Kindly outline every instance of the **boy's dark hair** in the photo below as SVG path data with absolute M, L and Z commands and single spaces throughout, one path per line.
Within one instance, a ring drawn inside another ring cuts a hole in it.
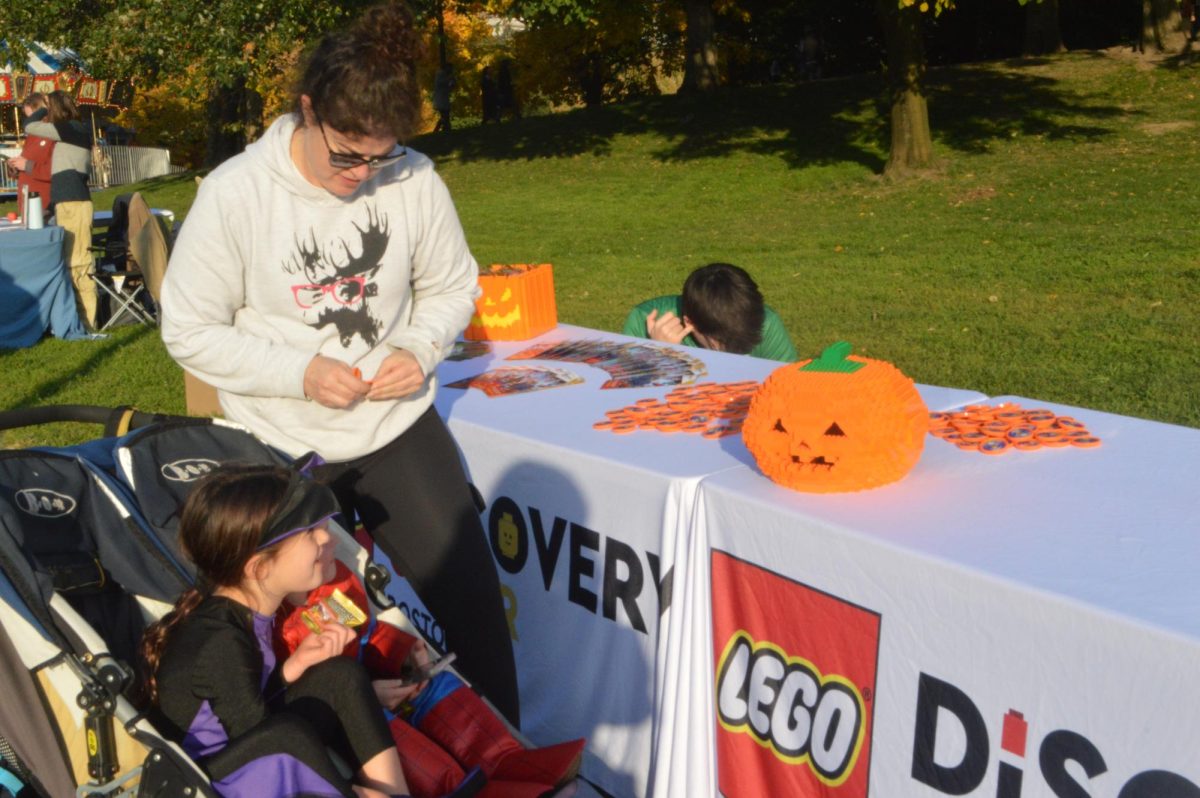
M 761 342 L 765 310 L 762 294 L 747 272 L 731 264 L 717 262 L 698 268 L 689 275 L 683 287 L 681 309 L 695 329 L 703 335 L 720 343 L 724 350 L 732 353 L 747 354 Z
M 403 143 L 419 130 L 422 115 L 421 94 L 416 65 L 424 49 L 411 13 L 403 3 L 393 2 L 375 6 L 367 10 L 345 30 L 325 35 L 306 59 L 296 89 L 295 113 L 302 122 L 300 95 L 309 95 L 316 116 L 331 129 L 356 136 L 394 136 Z

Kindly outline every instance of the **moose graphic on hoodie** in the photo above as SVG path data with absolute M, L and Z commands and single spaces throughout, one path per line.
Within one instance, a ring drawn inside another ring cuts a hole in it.
M 341 345 L 347 349 L 357 333 L 369 347 L 378 343 L 382 322 L 371 313 L 369 300 L 379 293 L 374 279 L 389 244 L 388 222 L 375 208 L 367 208 L 367 226 L 352 225 L 358 237 L 355 247 L 343 237 L 323 249 L 317 242 L 315 233 L 311 229 L 307 239 L 296 238 L 296 251 L 282 267 L 288 274 L 297 275 L 306 281 L 290 286 L 296 303 L 302 310 L 304 323 L 317 329 L 331 324 L 336 327 Z

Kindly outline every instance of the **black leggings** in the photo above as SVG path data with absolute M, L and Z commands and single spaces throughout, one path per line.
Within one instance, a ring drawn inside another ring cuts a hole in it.
M 313 470 L 314 477 L 332 487 L 344 510 L 356 510 L 366 529 L 406 579 L 445 631 L 447 647 L 457 653 L 456 665 L 513 725 L 519 726 L 519 705 L 515 665 L 496 567 L 452 437 L 432 406 L 402 435 L 378 451 L 352 461 L 326 464 Z
M 302 795 L 314 786 L 335 788 L 348 798 L 355 796 L 350 785 L 330 760 L 327 749 L 332 749 L 357 773 L 363 765 L 380 753 L 393 747 L 394 742 L 381 707 L 364 668 L 354 659 L 338 656 L 312 666 L 283 694 L 281 706 L 265 720 L 204 761 L 210 777 L 217 781 L 224 780 L 245 767 L 252 771 L 266 767 L 264 760 L 282 755 L 298 760 L 312 770 L 323 784 L 292 785 Z M 241 774 L 257 781 L 270 777 L 267 771 L 256 774 Z

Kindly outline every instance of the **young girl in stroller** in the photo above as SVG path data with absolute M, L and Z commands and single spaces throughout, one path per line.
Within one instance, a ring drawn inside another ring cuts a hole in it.
M 331 491 L 288 469 L 270 466 L 227 466 L 200 481 L 183 506 L 179 528 L 180 542 L 197 567 L 200 589 L 186 592 L 171 612 L 146 632 L 144 646 L 149 688 L 161 728 L 207 769 L 221 796 L 314 795 L 410 795 L 419 798 L 477 793 L 495 798 L 535 798 L 571 780 L 577 772 L 584 740 L 538 749 L 525 749 L 474 691 L 449 672 L 423 677 L 428 655 L 423 643 L 389 624 L 368 617 L 366 593 L 359 578 L 336 559 L 328 521 L 340 509 Z M 330 748 L 354 768 L 356 784 L 347 783 L 326 751 Z M 356 632 L 340 621 L 363 625 Z
M 327 524 L 340 509 L 331 491 L 294 472 L 273 465 L 224 468 L 201 481 L 184 504 L 180 522 L 180 542 L 196 567 L 199 587 L 183 593 L 173 610 L 146 631 L 143 642 L 148 690 L 159 727 L 207 770 L 217 793 L 227 798 L 306 795 L 376 798 L 409 794 L 398 755 L 369 678 L 361 663 L 339 655 L 354 633 L 340 623 L 324 622 L 317 633 L 307 636 L 286 660 L 277 660 L 272 643 L 274 616 L 287 595 L 314 589 L 323 582 L 332 539 Z M 328 754 L 331 748 L 354 769 L 354 784 L 344 778 Z

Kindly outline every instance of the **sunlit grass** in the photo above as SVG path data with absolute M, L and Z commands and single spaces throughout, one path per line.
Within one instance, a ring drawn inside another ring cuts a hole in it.
M 560 319 L 585 326 L 617 330 L 630 306 L 649 296 L 676 291 L 691 268 L 715 259 L 750 269 L 804 354 L 844 338 L 864 353 L 890 360 L 921 382 L 1033 397 L 1200 427 L 1200 258 L 1196 244 L 1200 205 L 1200 81 L 1193 67 L 1156 67 L 1085 53 L 1035 61 L 966 66 L 930 72 L 931 113 L 939 166 L 926 176 L 893 183 L 877 177 L 887 156 L 876 77 L 730 91 L 699 101 L 670 97 L 428 137 L 413 144 L 434 157 L 451 190 L 478 261 L 554 262 Z M 183 406 L 181 377 L 151 331 L 123 330 L 104 343 L 66 343 L 48 340 L 29 350 L 0 354 L 0 406 L 89 401 L 177 413 Z M 190 176 L 149 186 L 150 204 L 184 213 L 196 187 Z M 4 438 L 6 446 L 77 439 L 83 432 L 42 429 Z

